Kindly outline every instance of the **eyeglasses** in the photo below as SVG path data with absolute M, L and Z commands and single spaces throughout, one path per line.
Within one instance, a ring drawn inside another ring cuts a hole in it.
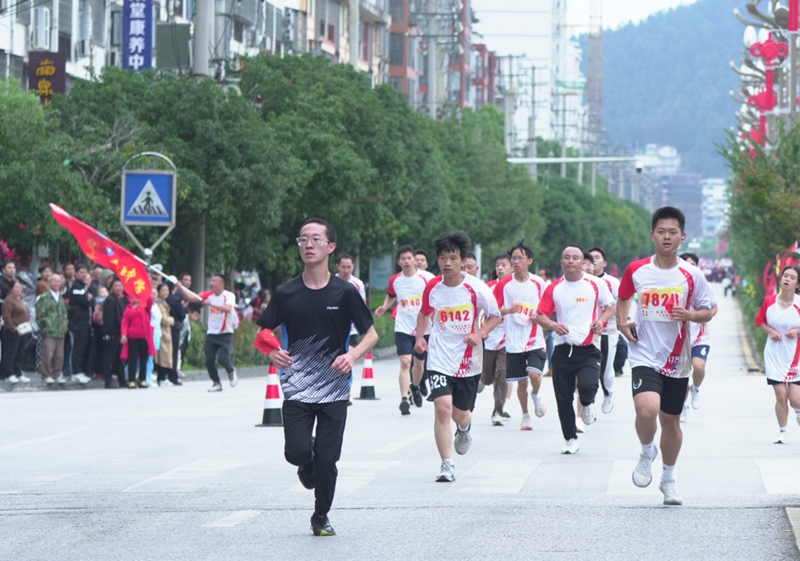
M 297 238 L 296 239 L 298 246 L 302 246 L 308 243 L 309 240 L 315 245 L 319 246 L 325 244 L 330 243 L 329 240 L 318 235 L 317 235 L 310 238 L 306 236 L 302 236 Z
M 521 262 L 526 260 L 527 258 L 528 257 L 514 256 L 516 257 L 512 257 L 511 260 L 513 262 Z

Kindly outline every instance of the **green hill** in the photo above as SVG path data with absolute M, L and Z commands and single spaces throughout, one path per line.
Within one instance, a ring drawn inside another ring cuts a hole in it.
M 684 170 L 707 176 L 728 177 L 725 161 L 716 152 L 714 144 L 726 142 L 725 130 L 736 124 L 735 114 L 737 106 L 728 95 L 729 90 L 738 90 L 739 78 L 728 66 L 731 60 L 739 64 L 742 57 L 744 28 L 732 14 L 736 6 L 744 13 L 745 0 L 700 0 L 695 4 L 657 14 L 636 25 L 630 24 L 604 33 L 603 123 L 609 143 L 627 146 L 642 146 L 646 143 L 675 146 L 681 154 Z M 584 35 L 579 39 L 586 54 L 586 39 Z

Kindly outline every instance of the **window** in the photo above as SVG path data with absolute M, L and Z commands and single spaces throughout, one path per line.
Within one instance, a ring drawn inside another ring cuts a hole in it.
M 413 69 L 417 69 L 417 52 L 416 48 L 417 44 L 417 40 L 413 37 L 409 36 L 408 39 L 408 63 L 409 68 Z
M 401 93 L 403 93 L 403 85 L 404 83 L 403 78 L 391 77 L 389 79 L 389 84 L 397 91 Z
M 362 25 L 360 41 L 360 56 L 361 60 L 368 61 L 370 60 L 370 51 L 371 33 L 370 26 L 367 22 L 362 22 Z
M 233 35 L 233 39 L 243 44 L 244 40 L 244 21 L 237 19 L 235 19 L 234 22 Z
M 122 24 L 123 20 L 121 11 L 115 10 L 112 7 L 111 18 L 111 46 L 118 47 L 122 45 Z
M 398 22 L 403 22 L 405 19 L 405 0 L 389 0 L 389 10 L 391 18 L 393 23 Z
M 404 64 L 404 34 L 400 33 L 392 33 L 390 37 L 390 65 L 401 66 Z M 402 91 L 402 84 L 401 87 L 399 91 Z
M 327 40 L 332 43 L 336 44 L 336 29 L 334 25 L 332 24 L 328 24 L 327 33 Z

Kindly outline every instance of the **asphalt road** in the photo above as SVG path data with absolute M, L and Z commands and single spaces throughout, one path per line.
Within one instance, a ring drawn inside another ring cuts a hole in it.
M 13 392 L 0 395 L 0 560 L 150 560 L 363 559 L 728 560 L 800 560 L 787 508 L 800 507 L 800 427 L 791 419 L 789 444 L 777 445 L 772 392 L 762 376 L 747 374 L 740 346 L 738 313 L 731 300 L 720 299 L 720 312 L 712 324 L 712 346 L 700 409 L 690 411 L 677 470 L 678 487 L 686 503 L 681 507 L 663 507 L 657 486 L 660 461 L 656 461 L 654 483 L 645 490 L 634 487 L 629 476 L 638 457 L 629 375 L 619 378 L 615 411 L 599 418 L 580 439 L 581 451 L 575 456 L 560 455 L 561 438 L 550 379 L 545 380 L 542 393 L 550 409 L 530 433 L 519 431 L 520 404 L 510 401 L 511 422 L 505 427 L 490 426 L 491 397 L 487 391 L 479 396 L 470 453 L 455 459 L 457 480 L 453 485 L 433 482 L 440 465 L 432 437 L 433 409 L 429 402 L 405 418 L 398 413 L 397 359 L 375 362 L 377 401 L 356 401 L 350 409 L 336 498 L 330 518 L 339 535 L 332 538 L 312 538 L 308 524 L 314 496 L 299 485 L 294 469 L 283 460 L 281 428 L 254 428 L 260 420 L 266 378 L 249 378 L 218 394 L 207 394 L 208 382 L 189 382 L 184 387 L 58 392 Z

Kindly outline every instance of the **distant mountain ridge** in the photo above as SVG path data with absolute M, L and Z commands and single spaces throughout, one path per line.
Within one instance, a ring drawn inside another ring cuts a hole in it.
M 728 66 L 731 60 L 739 64 L 742 57 L 744 28 L 732 14 L 737 6 L 744 14 L 745 0 L 700 0 L 694 4 L 651 16 L 640 24 L 630 24 L 604 32 L 603 120 L 607 141 L 612 144 L 643 147 L 646 143 L 675 146 L 681 155 L 683 171 L 698 173 L 706 177 L 728 177 L 724 159 L 716 153 L 715 143 L 725 143 L 727 139 L 725 130 L 736 124 L 735 112 L 739 109 L 729 96 L 729 90 L 738 90 L 739 78 Z M 581 36 L 580 41 L 584 53 L 588 53 L 586 36 Z M 587 72 L 587 56 L 584 54 L 583 73 Z

